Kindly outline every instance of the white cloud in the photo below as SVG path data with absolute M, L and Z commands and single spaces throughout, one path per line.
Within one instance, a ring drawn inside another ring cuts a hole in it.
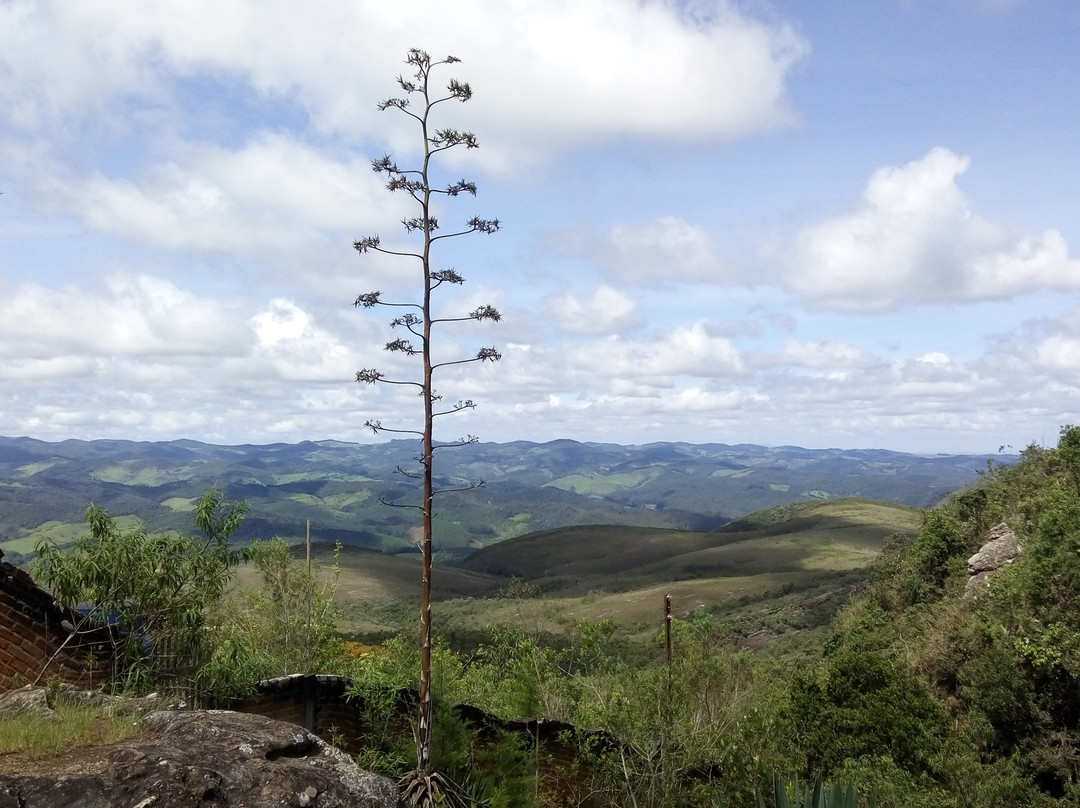
M 114 275 L 106 279 L 104 290 L 93 292 L 77 288 L 52 289 L 29 283 L 8 291 L 0 300 L 0 356 L 18 359 L 54 360 L 64 356 L 100 356 L 195 357 L 240 355 L 252 342 L 234 305 L 196 296 L 163 279 L 142 275 Z
M 720 280 L 724 269 L 715 256 L 711 235 L 703 228 L 675 216 L 664 216 L 642 226 L 620 224 L 613 226 L 595 252 L 600 260 L 618 277 L 638 283 L 649 285 L 663 284 L 682 279 L 707 280 Z
M 624 135 L 729 139 L 788 121 L 783 85 L 791 67 L 809 51 L 806 42 L 788 24 L 751 17 L 732 2 L 721 0 L 708 17 L 693 17 L 668 2 L 625 0 L 526 0 L 508 5 L 472 0 L 436 5 L 419 0 L 398 2 L 391 15 L 377 0 L 331 0 L 312 7 L 279 0 L 233 2 L 148 0 L 135 5 L 117 0 L 14 2 L 0 6 L 0 74 L 10 76 L 0 87 L 0 98 L 24 129 L 46 128 L 54 118 L 78 112 L 91 116 L 135 98 L 151 99 L 165 111 L 184 101 L 168 89 L 171 80 L 213 73 L 245 82 L 263 96 L 286 99 L 303 107 L 324 132 L 354 138 L 395 126 L 373 111 L 375 101 L 393 92 L 392 78 L 408 48 L 423 42 L 435 57 L 450 52 L 466 60 L 459 73 L 479 91 L 471 120 L 493 146 L 488 156 L 507 168 L 527 155 L 560 145 Z
M 251 360 L 258 366 L 265 366 L 274 378 L 280 380 L 340 384 L 346 383 L 356 370 L 354 366 L 356 350 L 346 346 L 338 336 L 315 324 L 309 314 L 288 299 L 274 299 L 261 311 L 251 318 L 250 324 L 258 340 Z
M 986 367 L 986 372 L 991 372 L 996 367 L 1000 372 L 1013 374 L 1040 388 L 1046 388 L 1054 383 L 1080 385 L 1080 308 L 1076 308 L 1058 317 L 1044 317 L 1026 324 L 1015 333 L 1002 336 L 994 347 L 996 365 Z
M 149 69 L 153 56 L 152 39 L 127 29 L 124 21 L 140 14 L 140 6 L 121 8 L 120 4 L 44 2 L 29 0 L 12 0 L 0 6 L 0 100 L 8 111 L 7 124 L 25 130 L 45 129 L 73 109 L 78 109 L 93 122 L 103 125 L 100 113 L 112 96 L 149 95 L 158 92 L 157 71 Z
M 110 276 L 103 291 L 90 293 L 71 288 L 58 290 L 28 284 L 11 291 L 0 303 L 0 378 L 54 380 L 93 375 L 114 384 L 119 395 L 191 386 L 207 394 L 212 387 L 224 390 L 284 382 L 345 385 L 353 376 L 357 354 L 372 344 L 368 335 L 375 329 L 359 322 L 351 333 L 336 333 L 316 323 L 314 318 L 291 300 L 274 298 L 248 318 L 238 306 L 199 296 L 153 276 Z
M 1037 347 L 1035 358 L 1039 365 L 1050 370 L 1068 371 L 1074 373 L 1080 371 L 1080 336 L 1053 335 L 1041 342 Z
M 874 359 L 861 348 L 846 341 L 826 339 L 810 342 L 789 339 L 784 341 L 780 351 L 765 363 L 788 367 L 799 367 L 815 369 L 864 367 L 875 363 Z
M 1070 258 L 1062 234 L 1050 229 L 1040 236 L 1019 234 L 1007 225 L 992 222 L 973 212 L 955 180 L 969 168 L 970 159 L 938 147 L 920 159 L 901 167 L 880 168 L 870 179 L 861 202 L 855 211 L 806 228 L 799 233 L 796 253 L 785 276 L 786 285 L 815 307 L 860 312 L 882 312 L 910 303 L 938 303 L 1000 299 L 1039 289 L 1080 290 L 1080 260 Z
M 629 327 L 640 325 L 641 319 L 634 300 L 608 285 L 600 285 L 589 294 L 582 296 L 568 293 L 551 296 L 546 303 L 546 316 L 562 331 L 573 334 L 596 335 L 619 333 Z
M 608 336 L 564 347 L 504 345 L 502 361 L 494 371 L 469 374 L 468 384 L 478 395 L 510 400 L 530 399 L 555 394 L 569 401 L 578 396 L 650 397 L 679 387 L 681 377 L 705 379 L 730 379 L 744 373 L 743 358 L 730 340 L 713 334 L 706 322 L 698 322 L 688 326 L 681 326 L 651 338 L 629 339 L 617 336 Z
M 611 338 L 585 348 L 576 348 L 571 352 L 576 363 L 589 366 L 603 378 L 630 379 L 648 377 L 664 380 L 683 375 L 704 377 L 725 376 L 742 371 L 742 358 L 729 339 L 712 335 L 704 322 L 698 322 L 688 327 L 677 327 L 653 342 L 633 341 Z
M 493 190 L 509 233 L 486 244 L 444 242 L 437 259 L 460 264 L 470 283 L 438 303 L 440 316 L 492 302 L 507 316 L 496 328 L 449 327 L 437 342 L 449 359 L 493 343 L 505 356 L 497 365 L 445 367 L 438 384 L 449 401 L 473 396 L 481 407 L 446 426 L 490 439 L 741 440 L 859 445 L 908 443 L 995 446 L 1035 423 L 1055 424 L 1080 396 L 1080 314 L 1055 318 L 1053 295 L 1027 295 L 1021 305 L 1045 318 L 1000 336 L 978 357 L 984 330 L 1019 322 L 1015 304 L 945 309 L 923 308 L 919 319 L 834 316 L 805 311 L 884 312 L 915 303 L 978 301 L 1080 287 L 1070 231 L 1022 230 L 980 214 L 959 185 L 969 160 L 939 148 L 908 165 L 876 171 L 852 209 L 803 229 L 782 278 L 767 262 L 751 269 L 729 256 L 728 238 L 702 217 L 782 242 L 767 210 L 806 209 L 805 189 L 844 171 L 809 169 L 808 160 L 836 155 L 821 138 L 887 111 L 868 96 L 832 95 L 838 49 L 800 82 L 811 116 L 833 109 L 838 119 L 731 151 L 728 141 L 790 122 L 785 85 L 809 45 L 764 4 L 739 0 L 517 0 L 513 3 L 331 0 L 305 6 L 284 0 L 144 0 L 0 0 L 0 197 L 5 223 L 0 250 L 0 420 L 7 430 L 47 437 L 193 437 L 218 441 L 365 437 L 365 418 L 416 424 L 415 390 L 355 386 L 352 373 L 365 365 L 402 376 L 417 365 L 385 352 L 386 317 L 350 310 L 355 294 L 381 288 L 388 299 L 413 299 L 416 278 L 403 261 L 351 252 L 353 238 L 378 232 L 387 244 L 400 235 L 405 198 L 387 196 L 366 160 L 388 148 L 409 165 L 417 133 L 404 116 L 376 113 L 373 103 L 391 93 L 406 48 L 418 44 L 465 60 L 448 72 L 473 83 L 474 102 L 440 107 L 440 124 L 475 127 L 484 146 L 460 172 L 481 182 L 481 202 Z M 1018 129 L 996 142 L 957 132 L 978 153 L 1016 155 L 984 186 L 1024 184 L 1030 217 L 1069 217 L 1060 193 L 1046 192 Z M 942 81 L 920 87 L 972 102 L 971 120 L 987 119 L 952 62 L 926 64 Z M 729 188 L 713 209 L 686 197 L 681 175 L 692 159 L 696 186 Z M 1030 122 L 1066 88 L 1032 67 L 1048 89 L 1016 123 Z M 569 226 L 558 249 L 538 255 L 536 227 L 556 231 Z M 916 118 L 882 122 L 900 141 L 922 125 Z M 831 14 L 809 5 L 799 12 L 811 31 Z M 864 160 L 873 142 L 843 155 Z M 869 72 L 864 86 L 889 89 Z M 663 157 L 681 149 L 674 172 Z
M 293 256 L 325 233 L 351 232 L 358 222 L 388 223 L 400 218 L 403 207 L 397 197 L 388 197 L 364 159 L 335 160 L 285 135 L 263 133 L 237 151 L 207 144 L 180 147 L 174 161 L 159 164 L 135 179 L 107 177 L 99 173 L 84 178 L 64 179 L 64 171 L 44 161 L 24 168 L 42 206 L 78 216 L 90 229 L 133 242 L 172 250 L 184 249 L 266 255 L 287 251 Z

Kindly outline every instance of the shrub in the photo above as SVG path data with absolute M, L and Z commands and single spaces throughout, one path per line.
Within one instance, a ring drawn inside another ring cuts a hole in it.
M 796 741 L 805 756 L 804 774 L 834 775 L 846 761 L 863 757 L 887 754 L 903 769 L 916 776 L 933 772 L 933 760 L 947 732 L 947 716 L 910 669 L 878 652 L 842 649 L 826 659 L 823 671 L 798 676 L 792 685 L 789 717 L 795 729 Z

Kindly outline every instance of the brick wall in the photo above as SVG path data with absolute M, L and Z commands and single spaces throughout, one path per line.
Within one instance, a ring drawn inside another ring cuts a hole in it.
M 112 644 L 108 630 L 79 631 L 73 638 L 70 631 L 81 620 L 79 615 L 59 607 L 48 593 L 36 584 L 29 574 L 5 561 L 0 550 L 0 692 L 15 688 L 21 680 L 44 682 L 46 678 L 55 675 L 79 688 L 97 687 L 103 682 Z

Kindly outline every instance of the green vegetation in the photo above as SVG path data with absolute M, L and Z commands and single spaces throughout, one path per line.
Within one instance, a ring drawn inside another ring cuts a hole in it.
M 334 601 L 340 570 L 335 562 L 328 577 L 322 580 L 320 563 L 303 564 L 292 557 L 289 546 L 279 537 L 267 542 L 255 541 L 247 551 L 247 557 L 259 577 L 259 587 L 243 590 L 215 605 L 207 626 L 210 655 L 200 671 L 200 682 L 218 697 L 247 694 L 254 683 L 262 679 L 302 672 L 327 672 L 340 660 L 341 644 L 337 628 L 339 615 Z
M 867 567 L 893 532 L 917 532 L 922 512 L 912 508 L 864 500 L 842 500 L 825 503 L 800 503 L 751 517 L 710 533 L 603 525 L 581 526 L 541 532 L 506 541 L 478 550 L 459 563 L 461 568 L 493 575 L 530 580 L 548 593 L 568 597 L 596 590 L 625 591 L 654 586 L 660 581 L 682 581 L 791 574 L 796 578 L 811 576 L 820 571 Z M 772 585 L 763 579 L 765 589 Z
M 194 511 L 197 503 L 195 499 L 191 498 L 173 497 L 165 500 L 160 504 L 176 512 L 190 512 Z
M 976 471 L 986 467 L 987 457 L 928 458 L 877 451 L 845 452 L 745 446 L 662 444 L 633 447 L 559 441 L 548 443 L 472 443 L 440 456 L 439 486 L 484 479 L 484 488 L 441 499 L 435 519 L 439 537 L 436 560 L 451 561 L 464 557 L 471 549 L 529 533 L 575 525 L 604 524 L 708 531 L 735 517 L 785 503 L 805 501 L 802 491 L 827 490 L 832 500 L 856 496 L 927 508 L 976 478 Z M 0 550 L 21 564 L 28 563 L 39 528 L 45 521 L 69 524 L 73 533 L 54 537 L 62 544 L 78 535 L 88 501 L 116 516 L 138 515 L 150 533 L 189 530 L 191 506 L 211 482 L 219 482 L 226 497 L 249 501 L 253 513 L 233 537 L 237 544 L 277 535 L 291 541 L 303 540 L 309 518 L 320 541 L 399 552 L 416 546 L 411 532 L 420 526 L 420 516 L 407 510 L 388 511 L 379 500 L 403 500 L 418 493 L 416 483 L 392 472 L 410 466 L 417 453 L 414 440 L 364 445 L 328 441 L 233 447 L 178 441 L 155 443 L 108 441 L 48 443 L 22 438 L 0 438 Z M 576 493 L 545 485 L 553 480 L 599 474 L 607 481 L 604 492 Z
M 639 486 L 644 482 L 655 479 L 663 473 L 663 467 L 649 467 L 628 472 L 608 474 L 590 473 L 565 476 L 544 484 L 547 486 L 586 495 L 603 496 Z
M 51 715 L 31 712 L 0 719 L 0 772 L 5 771 L 4 755 L 18 752 L 23 759 L 34 760 L 54 757 L 74 748 L 109 744 L 137 735 L 138 727 L 131 715 L 117 715 L 105 707 L 81 705 L 58 700 Z
M 507 718 L 537 715 L 606 730 L 619 740 L 618 750 L 598 748 L 583 736 L 573 740 L 581 769 L 557 786 L 538 775 L 527 804 L 574 804 L 566 792 L 610 795 L 603 804 L 645 806 L 789 804 L 854 804 L 854 791 L 882 806 L 1066 806 L 1080 801 L 1080 563 L 1080 429 L 1065 428 L 1058 449 L 1029 448 L 1013 468 L 991 467 L 977 485 L 956 494 L 922 519 L 919 530 L 883 537 L 897 515 L 875 502 L 826 502 L 754 515 L 713 535 L 713 547 L 688 534 L 595 529 L 591 547 L 588 530 L 520 539 L 476 554 L 475 569 L 517 563 L 502 570 L 537 575 L 525 581 L 551 581 L 562 567 L 600 581 L 604 552 L 625 553 L 648 566 L 652 544 L 670 539 L 675 559 L 747 541 L 798 544 L 791 534 L 837 533 L 827 544 L 866 549 L 883 545 L 872 581 L 807 642 L 775 642 L 758 651 L 738 650 L 747 635 L 736 630 L 756 596 L 728 600 L 675 620 L 673 665 L 666 666 L 657 643 L 661 597 L 672 583 L 626 593 L 647 598 L 655 615 L 650 641 L 642 642 L 624 622 L 602 617 L 573 621 L 569 604 L 612 603 L 624 593 L 607 591 L 540 599 L 523 583 L 500 599 L 479 601 L 471 618 L 493 626 L 472 652 L 439 648 L 443 700 L 474 703 Z M 969 596 L 967 561 L 1000 521 L 1012 527 L 1024 548 L 1022 554 Z M 383 653 L 357 668 L 361 680 L 375 667 L 383 679 L 411 653 L 407 644 L 388 643 Z M 785 596 L 806 607 L 824 594 L 843 600 L 821 580 L 814 591 L 760 594 L 770 610 Z M 850 531 L 852 524 L 870 525 L 874 511 L 884 517 L 872 542 Z M 635 564 L 619 559 L 608 570 L 609 581 Z M 467 602 L 450 601 L 441 611 L 452 615 Z M 517 752 L 542 763 L 527 745 Z
M 86 511 L 90 532 L 75 539 L 70 549 L 62 549 L 49 538 L 38 542 L 33 572 L 63 607 L 87 612 L 75 630 L 98 623 L 115 624 L 113 681 L 125 690 L 146 691 L 163 681 L 174 687 L 194 679 L 205 654 L 204 618 L 206 610 L 220 599 L 239 556 L 228 549 L 228 540 L 245 516 L 247 504 L 223 500 L 216 489 L 207 490 L 195 508 L 195 525 L 203 534 L 202 538 L 179 534 L 147 534 L 142 525 L 125 531 L 103 508 L 92 506 Z
M 584 804 L 650 807 L 787 805 L 973 808 L 1080 806 L 1080 428 L 1066 427 L 1056 448 L 1029 447 L 1015 467 L 990 466 L 979 481 L 926 513 L 870 500 L 805 501 L 757 513 L 712 532 L 586 526 L 525 536 L 478 551 L 458 567 L 435 566 L 433 582 L 441 616 L 431 658 L 435 716 L 431 764 L 468 796 L 494 805 L 547 806 Z M 418 767 L 412 731 L 402 724 L 398 693 L 413 686 L 419 655 L 415 618 L 417 558 L 317 545 L 325 569 L 311 572 L 278 540 L 253 550 L 251 563 L 238 569 L 238 589 L 204 610 L 215 637 L 248 637 L 250 648 L 238 654 L 219 641 L 218 681 L 238 686 L 269 669 L 249 664 L 263 652 L 274 654 L 282 670 L 304 665 L 352 675 L 368 715 L 364 765 L 398 777 Z M 972 584 L 967 562 L 1002 522 L 1013 532 L 1023 552 Z M 454 712 L 464 702 L 508 720 L 542 718 L 508 734 L 481 733 Z M 674 596 L 672 659 L 665 662 L 662 609 L 664 594 Z M 313 645 L 283 643 L 317 614 Z M 539 727 L 556 720 L 580 729 L 542 737 Z M 334 624 L 343 630 L 377 645 L 338 644 Z

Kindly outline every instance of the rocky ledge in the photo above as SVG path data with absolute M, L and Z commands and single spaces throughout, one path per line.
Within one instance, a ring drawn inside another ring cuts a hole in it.
M 192 808 L 211 805 L 217 808 L 262 808 L 266 806 L 294 806 L 318 808 L 396 808 L 399 794 L 394 782 L 359 769 L 351 758 L 300 727 L 254 715 L 224 711 L 158 712 L 148 714 L 141 720 L 146 731 L 142 739 L 100 749 L 78 772 L 64 765 L 65 773 L 52 775 L 0 775 L 0 808 Z

